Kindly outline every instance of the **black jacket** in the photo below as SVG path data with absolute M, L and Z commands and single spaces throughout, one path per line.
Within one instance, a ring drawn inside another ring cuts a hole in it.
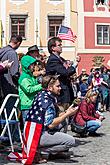
M 52 54 L 49 57 L 49 58 L 46 65 L 46 74 L 49 75 L 60 75 L 61 88 L 62 88 L 60 97 L 58 98 L 59 102 L 65 103 L 69 103 L 70 101 L 69 85 L 69 76 L 75 73 L 76 71 L 74 67 L 72 67 L 72 66 L 67 69 L 63 66 L 64 62 L 66 62 L 66 60 L 61 57 L 57 57 L 56 55 Z

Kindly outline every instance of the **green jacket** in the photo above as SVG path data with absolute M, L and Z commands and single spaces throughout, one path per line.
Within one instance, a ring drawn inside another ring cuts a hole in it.
M 38 83 L 37 79 L 36 79 L 28 68 L 31 64 L 36 62 L 38 61 L 34 58 L 30 56 L 26 55 L 27 56 L 22 57 L 21 62 L 22 70 L 22 74 L 21 74 L 18 82 L 19 84 L 18 91 L 19 89 L 20 103 L 20 110 L 26 110 L 30 108 L 32 104 L 34 97 L 38 92 L 42 90 L 42 85 Z

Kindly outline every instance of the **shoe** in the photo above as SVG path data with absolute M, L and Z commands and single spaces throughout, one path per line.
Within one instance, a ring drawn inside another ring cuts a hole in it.
M 92 137 L 99 137 L 101 135 L 98 133 L 94 132 L 90 132 L 88 135 Z
M 78 134 L 77 132 L 76 137 L 80 138 L 84 138 L 88 137 L 88 134 Z
M 35 154 L 34 162 L 32 163 L 38 164 L 47 163 L 47 159 L 43 157 L 44 156 L 39 153 L 38 152 L 36 156 Z
M 71 151 L 67 151 L 69 152 L 62 151 L 64 152 L 59 152 L 59 153 L 52 155 L 54 154 L 51 154 L 49 155 L 49 159 L 53 160 L 54 159 L 70 159 L 70 158 L 73 154 L 73 152 Z

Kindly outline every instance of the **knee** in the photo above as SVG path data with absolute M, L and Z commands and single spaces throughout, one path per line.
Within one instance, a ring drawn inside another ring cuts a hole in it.
M 101 121 L 99 123 L 98 121 L 96 125 L 98 128 L 101 127 L 102 124 Z
M 73 147 L 74 145 L 75 147 L 75 138 L 71 136 L 70 136 L 67 141 L 66 146 L 69 148 Z

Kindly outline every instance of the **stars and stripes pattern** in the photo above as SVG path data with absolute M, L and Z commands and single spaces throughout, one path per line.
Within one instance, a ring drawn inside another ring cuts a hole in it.
M 72 31 L 71 28 L 61 25 L 59 28 L 57 36 L 58 37 L 63 40 L 69 40 L 73 42 L 74 43 L 77 37 Z
M 42 131 L 44 120 L 45 113 L 47 108 L 51 103 L 52 99 L 49 99 L 49 98 L 51 94 L 52 93 L 43 91 L 42 92 L 38 94 L 35 98 L 33 102 L 32 107 L 29 111 L 27 115 L 25 124 L 24 126 L 23 139 L 22 154 L 17 153 L 15 152 L 11 153 L 8 155 L 8 159 L 13 160 L 20 161 L 23 163 L 21 164 L 29 165 L 27 164 L 31 165 L 33 163 L 35 155 L 36 154 L 39 143 L 40 138 Z

